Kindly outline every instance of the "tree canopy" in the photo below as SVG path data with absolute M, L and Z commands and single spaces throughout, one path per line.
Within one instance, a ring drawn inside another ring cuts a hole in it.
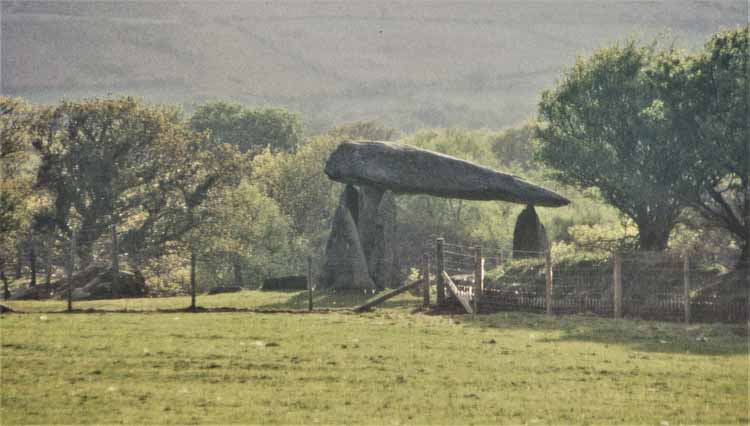
M 259 108 L 253 109 L 237 104 L 219 101 L 198 106 L 190 120 L 190 126 L 198 132 L 209 131 L 209 137 L 217 143 L 224 143 L 236 146 L 243 153 L 250 151 L 257 152 L 268 146 L 273 152 L 294 150 L 302 141 L 302 127 L 298 116 L 282 108 Z
M 660 95 L 654 75 L 665 70 L 652 67 L 659 55 L 654 46 L 639 46 L 634 40 L 624 44 L 597 50 L 590 58 L 580 58 L 572 69 L 568 70 L 555 89 L 543 92 L 539 110 L 539 142 L 538 158 L 555 169 L 555 176 L 562 182 L 586 188 L 593 187 L 598 188 L 604 199 L 633 220 L 638 227 L 640 247 L 645 250 L 662 250 L 666 248 L 669 236 L 685 204 L 678 195 L 686 183 L 686 173 L 678 167 L 670 167 L 667 160 L 679 152 L 681 142 L 671 107 Z

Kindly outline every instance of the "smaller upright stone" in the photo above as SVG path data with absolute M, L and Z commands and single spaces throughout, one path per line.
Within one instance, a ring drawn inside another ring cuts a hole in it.
M 529 204 L 519 215 L 517 219 L 514 231 L 513 246 L 513 255 L 514 259 L 534 257 L 544 257 L 544 252 L 548 251 L 549 245 L 545 229 L 540 221 L 533 205 Z

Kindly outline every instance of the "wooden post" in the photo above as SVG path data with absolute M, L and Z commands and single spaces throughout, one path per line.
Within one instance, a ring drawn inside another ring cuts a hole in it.
M 423 294 L 423 306 L 429 306 L 430 302 L 430 259 L 428 253 L 424 253 L 423 258 L 422 284 Z
M 613 256 L 613 291 L 614 313 L 614 318 L 622 318 L 622 291 L 621 268 L 621 258 L 619 253 L 615 252 Z
M 308 310 L 313 312 L 313 279 L 312 256 L 308 256 L 307 263 L 307 278 L 308 300 Z
M 110 288 L 112 293 L 116 291 L 119 278 L 119 253 L 116 221 L 114 219 L 111 228 L 112 250 L 111 268 L 112 280 Z
M 553 281 L 553 273 L 552 266 L 551 251 L 547 250 L 545 254 L 545 267 L 546 277 L 545 298 L 546 314 L 551 316 L 552 312 L 552 303 Z
M 478 307 L 479 299 L 483 293 L 484 269 L 484 260 L 481 246 L 477 246 L 474 253 L 475 257 L 474 262 L 475 263 L 473 297 L 473 316 L 478 312 Z
M 37 260 L 35 242 L 33 230 L 29 230 L 28 236 L 29 252 L 30 279 L 29 286 L 36 286 L 37 282 Z
M 50 293 L 51 286 L 52 264 L 52 256 L 54 249 L 53 242 L 52 238 L 47 238 L 47 248 L 45 251 L 45 283 L 46 291 Z
M 690 266 L 689 256 L 686 252 L 684 255 L 683 273 L 684 293 L 683 291 L 684 305 L 684 322 L 689 325 L 690 319 L 690 272 L 689 274 Z
M 436 246 L 437 278 L 436 284 L 437 290 L 436 303 L 440 305 L 444 304 L 445 300 L 445 281 L 443 276 L 444 268 L 444 258 L 443 247 L 444 239 L 439 237 L 436 241 Z
M 195 311 L 196 307 L 196 267 L 197 259 L 196 252 L 195 248 L 191 245 L 190 270 L 190 275 L 191 297 L 191 302 L 190 309 Z
M 11 294 L 9 290 L 9 285 L 8 280 L 5 274 L 5 266 L 6 262 L 5 258 L 0 256 L 0 280 L 3 284 L 3 299 L 6 300 L 10 298 Z
M 77 248 L 77 237 L 76 232 L 74 229 L 72 232 L 70 244 L 70 251 L 68 259 L 67 278 L 68 287 L 67 292 L 67 310 L 68 312 L 72 311 L 72 303 L 73 281 L 73 276 L 75 271 L 76 261 L 75 263 Z

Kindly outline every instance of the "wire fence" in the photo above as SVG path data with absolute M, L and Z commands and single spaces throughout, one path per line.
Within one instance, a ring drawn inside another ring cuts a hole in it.
M 607 256 L 576 260 L 556 259 L 548 252 L 515 251 L 499 248 L 483 248 L 483 281 L 478 287 L 475 282 L 478 248 L 454 243 L 443 243 L 444 269 L 456 284 L 461 295 L 472 299 L 477 294 L 477 304 L 481 314 L 507 310 L 559 314 L 579 314 L 675 321 L 724 322 L 748 322 L 748 293 L 747 278 L 733 286 L 721 286 L 727 279 L 709 267 L 711 260 L 700 253 L 652 252 L 614 252 Z M 435 265 L 433 273 L 438 274 L 439 265 Z
M 441 241 L 424 244 L 421 249 L 429 254 L 431 283 L 439 283 L 442 270 L 448 274 L 460 294 L 476 303 L 479 313 L 513 310 L 555 314 L 579 314 L 677 321 L 720 321 L 735 322 L 748 320 L 747 276 L 738 286 L 728 289 L 723 278 L 709 267 L 714 260 L 700 253 L 652 252 L 602 252 L 590 258 L 556 257 L 547 252 L 514 250 L 509 248 L 485 246 L 481 248 L 458 243 Z M 166 296 L 188 297 L 192 294 L 216 294 L 263 288 L 291 292 L 287 298 L 259 303 L 223 298 L 197 303 L 218 309 L 257 308 L 284 310 L 309 310 L 311 304 L 318 309 L 352 308 L 365 301 L 386 284 L 396 286 L 408 279 L 403 270 L 384 268 L 371 271 L 372 282 L 356 283 L 359 289 L 323 288 L 326 265 L 322 258 L 309 260 L 307 270 L 300 270 L 297 275 L 273 276 L 276 281 L 264 283 L 259 272 L 232 262 L 232 258 L 215 254 L 196 254 L 192 270 L 189 253 L 182 253 L 175 261 L 152 273 L 157 282 L 169 283 L 166 290 L 153 282 L 146 283 L 138 273 L 124 271 L 115 277 L 105 278 L 112 264 L 105 248 L 82 269 L 80 258 L 70 255 L 71 249 L 64 244 L 40 243 L 32 249 L 0 256 L 0 275 L 3 295 L 18 299 L 73 300 L 78 307 L 92 306 L 85 300 Z M 350 255 L 326 261 L 336 271 L 352 270 L 352 277 L 357 276 L 355 269 L 373 265 L 357 265 Z M 417 265 L 401 265 L 406 271 L 413 270 L 424 276 L 422 262 Z M 111 304 L 134 310 L 138 303 Z M 155 302 L 152 306 L 177 307 L 171 304 Z M 73 286 L 68 285 L 72 267 Z

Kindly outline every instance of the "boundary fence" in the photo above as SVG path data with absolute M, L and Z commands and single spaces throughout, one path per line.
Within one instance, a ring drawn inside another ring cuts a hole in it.
M 465 246 L 437 239 L 435 245 L 436 264 L 431 272 L 436 276 L 438 304 L 445 300 L 447 280 L 455 283 L 459 297 L 454 298 L 463 306 L 462 298 L 469 301 L 473 309 L 464 309 L 469 313 L 488 313 L 500 311 L 526 311 L 550 314 L 585 314 L 617 318 L 632 318 L 692 322 L 748 322 L 748 295 L 727 297 L 711 289 L 710 281 L 716 277 L 701 267 L 699 258 L 686 253 L 613 252 L 605 262 L 556 263 L 550 252 L 527 252 Z M 486 278 L 486 270 L 494 272 L 492 277 Z
M 331 305 L 341 298 L 337 292 L 315 288 L 317 272 L 312 258 L 308 258 L 305 273 L 307 291 L 296 295 L 294 308 L 277 307 L 286 310 L 291 309 L 311 311 L 315 308 L 365 310 L 406 291 L 421 291 L 422 305 L 431 305 L 431 287 L 434 291 L 437 306 L 458 305 L 472 315 L 502 311 L 525 311 L 550 314 L 584 314 L 618 318 L 622 317 L 689 322 L 748 322 L 748 295 L 726 295 L 713 281 L 717 280 L 716 274 L 705 270 L 705 260 L 696 254 L 666 252 L 662 253 L 614 252 L 590 261 L 565 262 L 563 258 L 556 260 L 550 252 L 516 251 L 494 247 L 466 246 L 439 238 L 424 248 L 421 264 L 416 266 L 421 276 L 418 280 L 388 292 L 379 294 L 362 304 L 366 296 L 352 297 L 345 305 L 329 306 L 321 302 L 328 294 Z M 75 301 L 72 287 L 66 284 L 77 271 L 75 255 L 76 241 L 74 237 L 63 247 L 56 250 L 37 250 L 26 261 L 34 272 L 37 289 L 56 292 L 56 296 L 67 301 L 67 310 L 73 310 Z M 202 261 L 194 253 L 190 260 L 190 283 L 183 283 L 191 300 L 188 309 L 199 309 L 197 302 L 196 267 Z M 18 264 L 8 262 L 8 255 L 0 259 L 0 274 L 6 284 L 8 276 L 19 274 Z

